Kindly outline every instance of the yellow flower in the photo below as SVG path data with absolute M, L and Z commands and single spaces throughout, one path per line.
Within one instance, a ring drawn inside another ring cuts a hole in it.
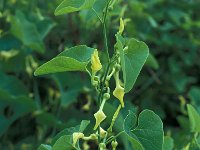
M 99 71 L 102 67 L 101 63 L 99 58 L 97 49 L 95 49 L 94 52 L 91 57 L 91 64 L 92 64 L 91 68 L 93 72 L 95 72 Z
M 123 102 L 124 94 L 124 88 L 123 88 L 119 85 L 118 85 L 113 92 L 113 94 L 120 102 L 122 106 L 123 108 L 124 106 L 124 100 Z
M 84 137 L 84 134 L 80 132 L 74 132 L 73 135 L 73 145 L 74 147 L 79 139 Z
M 98 129 L 97 128 L 100 124 L 106 117 L 106 116 L 102 110 L 100 110 L 94 114 L 95 120 L 96 118 L 96 123 L 94 127 L 94 130 Z

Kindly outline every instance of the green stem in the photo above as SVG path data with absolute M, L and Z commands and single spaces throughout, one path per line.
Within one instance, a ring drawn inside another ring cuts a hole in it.
M 108 74 L 110 66 L 110 63 L 109 63 L 106 68 L 106 69 L 103 79 L 100 89 L 100 91 L 98 99 L 98 103 L 100 106 L 101 102 L 101 101 L 103 93 L 104 85 L 105 87 L 106 78 Z
M 110 139 L 105 143 L 106 145 L 114 140 L 119 136 L 124 133 L 126 132 L 124 131 L 122 131 L 117 134 L 117 135 Z
M 121 104 L 120 104 L 115 112 L 113 116 L 112 121 L 110 125 L 110 126 L 107 131 L 111 133 L 112 131 L 112 129 L 117 118 L 121 108 Z
M 102 25 L 103 23 L 103 28 L 104 38 L 104 42 L 106 50 L 108 62 L 110 62 L 110 60 L 108 48 L 107 32 L 106 29 L 106 19 L 108 11 L 109 3 L 110 5 L 111 0 L 109 0 L 106 6 L 104 15 Z
M 33 88 L 35 97 L 36 103 L 36 105 L 38 110 L 41 110 L 41 103 L 39 94 L 37 81 L 34 82 L 34 88 L 33 86 L 34 90 Z
M 104 104 L 105 106 L 106 99 L 103 99 L 102 104 L 101 102 L 100 110 L 103 110 Z
M 108 63 L 110 61 L 108 47 L 107 36 L 106 29 L 106 25 L 104 21 L 103 25 L 104 39 L 105 46 L 107 55 L 107 57 Z

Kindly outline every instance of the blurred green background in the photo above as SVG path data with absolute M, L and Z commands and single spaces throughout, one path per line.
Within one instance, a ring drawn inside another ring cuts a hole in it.
M 33 77 L 34 70 L 41 64 L 55 56 L 65 48 L 74 46 L 78 44 L 85 44 L 92 47 L 97 47 L 104 56 L 102 28 L 95 15 L 91 10 L 86 10 L 76 13 L 55 17 L 53 12 L 62 0 L 0 0 L 0 150 L 35 150 L 42 143 L 48 143 L 57 132 L 67 127 L 79 124 L 81 120 L 92 118 L 96 109 L 95 92 L 92 90 L 89 77 L 85 74 L 77 73 L 62 73 L 40 77 Z M 151 54 L 149 61 L 142 71 L 133 90 L 125 98 L 125 105 L 129 108 L 134 108 L 140 111 L 147 108 L 152 110 L 162 118 L 164 125 L 165 133 L 174 138 L 174 149 L 184 149 L 190 141 L 190 134 L 188 128 L 188 119 L 185 107 L 185 103 L 191 103 L 200 113 L 200 20 L 200 0 L 119 0 L 114 9 L 108 16 L 108 33 L 109 49 L 111 53 L 115 42 L 114 34 L 117 32 L 119 24 L 119 16 L 124 18 L 127 22 L 125 30 L 125 35 L 129 37 L 133 37 L 146 42 L 149 47 Z M 105 0 L 96 0 L 94 8 L 100 13 L 104 7 Z M 115 106 L 112 100 L 106 111 L 114 110 Z

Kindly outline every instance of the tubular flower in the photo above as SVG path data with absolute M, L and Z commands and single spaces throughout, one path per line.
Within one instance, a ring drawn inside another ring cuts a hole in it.
M 91 57 L 91 65 L 92 63 L 91 68 L 94 73 L 95 72 L 99 71 L 102 67 L 101 63 L 99 58 L 97 49 L 95 49 L 94 52 Z
M 123 88 L 119 85 L 117 86 L 116 87 L 114 91 L 113 90 L 113 95 L 119 100 L 122 106 L 123 108 L 124 106 L 124 100 L 123 102 L 124 94 L 124 88 Z
M 73 135 L 73 146 L 75 146 L 78 140 L 84 137 L 84 134 L 80 132 L 74 132 Z
M 98 129 L 97 128 L 100 124 L 106 117 L 106 116 L 102 110 L 100 110 L 94 114 L 95 120 L 96 118 L 96 123 L 94 127 L 94 130 Z

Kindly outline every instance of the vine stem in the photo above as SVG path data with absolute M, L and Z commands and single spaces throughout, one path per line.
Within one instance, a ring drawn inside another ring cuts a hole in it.
M 109 3 L 110 5 L 111 0 L 109 0 L 106 6 L 103 18 L 103 20 L 101 20 L 101 19 L 93 7 L 93 10 L 99 19 L 103 26 L 104 42 L 104 44 L 106 51 L 108 63 L 106 67 L 106 70 L 104 74 L 102 83 L 100 87 L 100 92 L 98 96 L 98 101 L 99 107 L 102 101 L 101 98 L 102 100 L 103 91 L 105 84 L 107 75 L 108 75 L 111 62 L 110 64 L 110 58 L 108 48 L 107 32 L 106 31 L 106 19 L 108 11 Z M 100 130 L 100 126 L 99 124 L 98 131 L 98 135 L 99 133 L 98 139 L 98 143 L 101 143 Z M 100 148 L 99 146 L 98 150 Z

